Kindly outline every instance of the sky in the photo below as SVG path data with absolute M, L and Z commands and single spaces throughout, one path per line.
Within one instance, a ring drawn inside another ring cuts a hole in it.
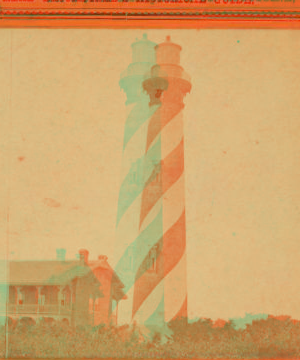
M 300 62 L 299 31 L 280 30 L 164 30 L 146 30 L 149 39 L 159 43 L 169 34 L 172 40 L 182 46 L 181 64 L 192 79 L 192 92 L 185 97 L 184 123 L 188 280 L 188 304 L 190 317 L 231 318 L 250 313 L 286 314 L 299 319 L 300 234 L 299 207 L 300 193 L 299 94 Z M 55 248 L 67 248 L 67 258 L 73 259 L 80 248 L 88 249 L 92 260 L 104 253 L 113 264 L 118 194 L 121 178 L 123 130 L 126 118 L 126 97 L 119 85 L 120 75 L 131 61 L 131 45 L 145 30 L 96 30 L 0 29 L 0 231 L 2 258 L 17 259 L 56 259 Z

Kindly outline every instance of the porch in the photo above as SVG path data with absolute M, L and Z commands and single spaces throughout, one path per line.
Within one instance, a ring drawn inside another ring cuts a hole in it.
M 71 320 L 72 310 L 72 304 L 74 300 L 74 297 L 72 293 L 71 287 L 67 286 L 10 286 L 9 291 L 9 301 L 7 307 L 7 316 L 16 319 L 24 317 L 30 317 L 34 319 L 45 317 L 50 317 L 56 319 L 65 319 Z

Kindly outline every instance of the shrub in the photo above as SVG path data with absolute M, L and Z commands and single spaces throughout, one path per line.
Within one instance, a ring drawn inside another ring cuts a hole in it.
M 9 322 L 7 330 L 4 326 L 0 327 L 0 356 L 5 357 L 5 333 L 9 340 L 9 357 L 55 358 L 59 357 L 112 358 L 116 357 L 123 358 L 223 358 L 241 359 L 249 358 L 283 358 L 300 357 L 300 323 L 294 321 L 289 318 L 282 320 L 270 317 L 265 320 L 255 320 L 244 329 L 236 330 L 231 322 L 226 322 L 221 326 L 216 327 L 210 319 L 200 319 L 192 323 L 188 323 L 185 318 L 170 322 L 169 326 L 173 333 L 173 337 L 166 342 L 162 342 L 162 335 L 158 332 L 154 333 L 151 340 L 144 341 L 138 327 L 125 325 L 120 327 L 101 325 L 94 327 L 86 327 L 82 326 L 74 328 L 64 321 L 48 321 L 48 319 L 42 319 L 35 324 L 32 320 L 25 319 L 15 322 Z

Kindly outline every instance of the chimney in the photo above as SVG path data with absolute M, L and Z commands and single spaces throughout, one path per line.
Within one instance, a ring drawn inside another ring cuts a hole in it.
M 89 251 L 85 249 L 80 249 L 79 251 L 79 255 L 80 261 L 86 264 L 88 264 L 88 261 Z
M 56 259 L 59 261 L 65 261 L 66 251 L 67 250 L 63 248 L 60 248 L 56 249 Z
M 108 257 L 105 255 L 99 255 L 98 258 L 99 261 L 107 261 Z

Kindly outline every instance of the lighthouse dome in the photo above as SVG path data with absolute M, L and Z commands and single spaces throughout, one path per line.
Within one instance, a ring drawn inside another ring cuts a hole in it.
M 156 46 L 156 56 L 157 62 L 159 65 L 164 64 L 168 64 L 179 65 L 180 63 L 180 58 L 181 46 L 178 45 L 172 42 L 171 41 L 170 36 L 167 36 L 166 41 Z
M 142 40 L 138 40 L 132 44 L 132 63 L 140 62 L 143 63 L 156 63 L 156 59 L 155 48 L 156 44 L 155 43 L 148 40 L 147 35 L 148 34 L 143 34 Z

